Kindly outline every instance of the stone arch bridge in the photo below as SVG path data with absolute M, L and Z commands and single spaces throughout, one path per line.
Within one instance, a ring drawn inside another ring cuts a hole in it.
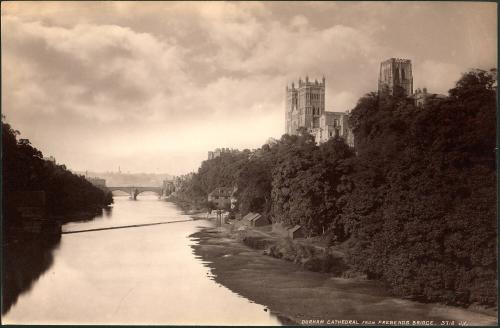
M 161 187 L 145 187 L 123 186 L 119 186 L 117 187 L 107 187 L 108 190 L 112 192 L 115 191 L 121 191 L 126 193 L 130 195 L 130 197 L 136 200 L 138 195 L 144 192 L 152 192 L 156 193 L 159 197 L 160 199 L 163 195 L 163 188 Z

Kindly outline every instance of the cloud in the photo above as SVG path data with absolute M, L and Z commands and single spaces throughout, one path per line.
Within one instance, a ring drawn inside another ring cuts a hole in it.
M 148 33 L 136 33 L 128 28 L 112 25 L 77 25 L 71 28 L 50 27 L 38 22 L 23 22 L 14 17 L 4 16 L 2 24 L 5 47 L 9 49 L 7 55 L 25 66 L 20 73 L 12 67 L 5 83 L 9 96 L 8 101 L 12 103 L 26 102 L 22 98 L 31 99 L 33 104 L 26 104 L 24 110 L 38 109 L 41 102 L 57 111 L 74 111 L 84 116 L 104 120 L 117 120 L 121 118 L 132 118 L 147 117 L 153 110 L 150 101 L 160 94 L 171 94 L 175 92 L 175 85 L 190 83 L 184 71 L 183 49 L 158 39 Z M 25 82 L 35 95 L 26 98 L 24 94 Z
M 439 93 L 447 95 L 449 90 L 454 86 L 455 82 L 459 80 L 462 74 L 467 70 L 450 63 L 444 63 L 431 60 L 427 60 L 414 68 L 414 89 L 426 87 L 430 92 Z
M 343 112 L 350 110 L 360 97 L 356 97 L 356 95 L 351 92 L 347 91 L 343 91 L 338 93 L 337 93 L 332 97 L 331 98 L 329 103 L 332 105 L 328 108 L 326 108 L 328 111 Z
M 306 29 L 309 23 L 309 21 L 305 16 L 301 15 L 295 15 L 297 16 L 293 16 L 290 22 L 290 26 L 300 31 L 302 31 Z
M 75 169 L 105 170 L 129 163 L 131 170 L 147 171 L 168 160 L 170 154 L 179 165 L 168 162 L 173 174 L 196 169 L 208 149 L 218 147 L 250 148 L 259 146 L 269 137 L 279 137 L 283 132 L 285 86 L 300 77 L 326 78 L 326 110 L 344 111 L 353 107 L 360 96 L 377 88 L 379 62 L 391 57 L 406 57 L 413 60 L 414 87 L 426 87 L 433 92 L 445 93 L 467 68 L 496 66 L 496 4 L 459 3 L 339 2 L 295 2 L 288 4 L 277 2 L 98 2 L 2 2 L 2 107 L 9 121 L 36 145 Z

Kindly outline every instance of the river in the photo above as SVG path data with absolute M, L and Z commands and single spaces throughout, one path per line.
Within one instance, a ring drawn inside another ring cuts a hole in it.
M 279 325 L 280 321 L 261 305 L 253 303 L 214 281 L 210 270 L 201 259 L 195 257 L 191 247 L 196 241 L 188 236 L 202 228 L 211 225 L 210 221 L 199 220 L 193 221 L 122 229 L 63 234 L 59 242 L 42 251 L 36 246 L 26 249 L 20 254 L 8 254 L 9 271 L 19 282 L 11 298 L 12 305 L 2 317 L 2 322 L 9 324 L 109 324 L 214 325 L 222 324 L 241 325 Z M 69 223 L 63 226 L 63 231 L 87 230 L 108 227 L 183 220 L 190 219 L 173 204 L 159 200 L 156 196 L 140 195 L 136 202 L 124 197 L 115 197 L 114 207 L 90 221 Z

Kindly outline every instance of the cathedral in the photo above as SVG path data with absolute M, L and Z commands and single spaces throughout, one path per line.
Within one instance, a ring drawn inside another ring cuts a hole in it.
M 292 84 L 286 87 L 286 111 L 285 115 L 286 125 L 286 133 L 290 135 L 298 134 L 298 128 L 304 128 L 315 137 L 316 142 L 320 144 L 336 136 L 344 138 L 349 146 L 354 146 L 354 136 L 348 125 L 348 112 L 325 111 L 325 77 L 320 81 L 313 81 L 306 77 L 304 81 L 299 77 L 298 85 Z M 416 107 L 421 107 L 434 99 L 443 99 L 446 95 L 428 93 L 426 88 L 418 89 L 414 92 L 413 86 L 412 63 L 410 59 L 391 58 L 381 62 L 378 83 L 378 95 L 383 96 L 404 96 L 413 101 Z
M 303 127 L 314 136 L 317 143 L 322 143 L 335 136 L 343 137 L 349 145 L 353 145 L 352 134 L 348 126 L 348 115 L 343 112 L 333 112 L 325 110 L 325 78 L 323 77 L 321 81 L 311 80 L 306 76 L 305 80 L 299 79 L 297 87 L 294 83 L 286 87 L 286 133 L 290 135 L 297 134 L 299 128 Z

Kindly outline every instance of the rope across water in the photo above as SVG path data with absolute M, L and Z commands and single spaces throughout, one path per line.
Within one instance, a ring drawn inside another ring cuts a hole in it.
M 164 224 L 177 223 L 184 222 L 193 221 L 193 219 L 189 219 L 185 220 L 180 220 L 165 222 L 148 223 L 144 224 L 140 224 L 121 226 L 110 227 L 98 228 L 81 230 L 67 231 L 63 231 L 62 234 L 68 234 L 79 233 L 96 231 L 111 230 L 116 229 L 133 228 L 147 226 L 160 225 Z

